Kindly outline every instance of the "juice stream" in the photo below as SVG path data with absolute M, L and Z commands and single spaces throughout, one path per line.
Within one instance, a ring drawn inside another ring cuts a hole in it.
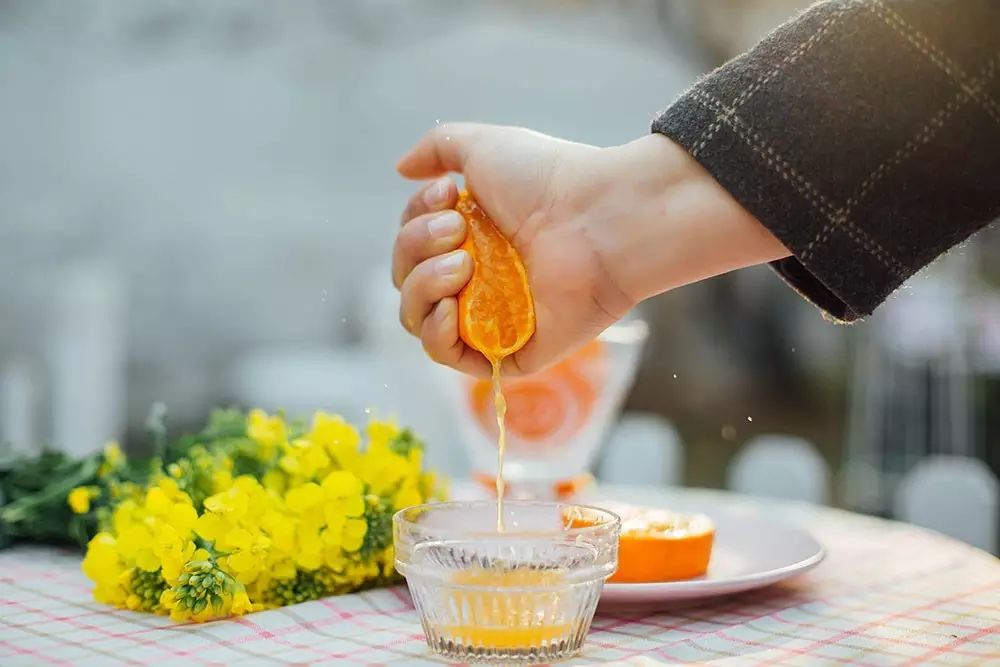
M 505 421 L 507 405 L 503 394 L 500 380 L 502 359 L 491 360 L 492 370 L 492 385 L 495 411 L 498 428 L 498 452 L 496 481 L 497 505 L 497 531 L 501 534 L 505 531 L 503 517 L 503 500 L 505 492 L 505 482 L 503 476 L 503 466 L 506 444 Z

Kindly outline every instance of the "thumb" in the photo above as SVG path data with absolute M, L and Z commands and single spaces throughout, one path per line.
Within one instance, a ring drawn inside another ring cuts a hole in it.
M 452 172 L 461 173 L 474 143 L 488 126 L 472 123 L 450 123 L 440 125 L 425 134 L 411 150 L 401 158 L 397 164 L 397 171 L 403 176 L 410 179 L 424 179 L 437 177 Z

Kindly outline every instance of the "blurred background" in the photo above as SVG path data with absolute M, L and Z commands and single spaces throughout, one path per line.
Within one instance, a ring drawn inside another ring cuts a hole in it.
M 698 76 L 734 56 L 808 3 L 786 0 L 483 1 L 399 0 L 269 2 L 234 0 L 193 3 L 180 0 L 0 0 L 0 442 L 23 454 L 45 445 L 84 454 L 117 437 L 134 453 L 146 446 L 143 424 L 152 403 L 165 403 L 173 431 L 195 430 L 215 405 L 258 406 L 305 414 L 321 406 L 360 421 L 373 411 L 412 426 L 428 441 L 430 464 L 458 477 L 470 474 L 458 403 L 446 387 L 457 380 L 428 362 L 399 327 L 387 263 L 400 211 L 411 189 L 392 170 L 396 158 L 435 121 L 461 119 L 522 125 L 573 140 L 610 146 L 644 134 L 654 116 Z M 651 330 L 623 411 L 601 426 L 597 472 L 608 480 L 721 487 L 793 497 L 919 521 L 922 499 L 969 489 L 984 522 L 962 538 L 996 550 L 996 477 L 1000 454 L 1000 237 L 987 230 L 918 276 L 862 326 L 831 325 L 765 268 L 747 270 L 661 296 L 641 310 Z

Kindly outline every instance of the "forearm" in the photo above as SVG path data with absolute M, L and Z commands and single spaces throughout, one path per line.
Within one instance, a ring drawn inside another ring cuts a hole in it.
M 789 255 L 789 251 L 745 209 L 702 167 L 682 148 L 663 136 L 651 135 L 609 151 L 607 173 L 608 186 L 594 211 L 611 221 L 600 244 L 605 249 L 605 264 L 612 280 L 633 303 L 677 287 L 746 267 L 780 259 Z

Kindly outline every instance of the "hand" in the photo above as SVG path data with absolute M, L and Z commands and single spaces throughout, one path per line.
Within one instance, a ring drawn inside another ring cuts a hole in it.
M 439 177 L 449 172 L 461 172 L 470 191 L 520 253 L 526 265 L 536 310 L 537 330 L 529 343 L 504 363 L 506 374 L 533 372 L 594 337 L 629 310 L 633 302 L 615 286 L 604 267 L 579 199 L 588 186 L 587 167 L 593 164 L 601 149 L 562 141 L 521 129 L 458 124 L 443 126 L 428 134 L 398 165 L 400 173 L 411 178 Z M 395 247 L 392 277 L 402 293 L 401 320 L 410 332 L 420 337 L 428 354 L 436 361 L 476 375 L 488 375 L 489 363 L 459 339 L 456 295 L 471 276 L 472 260 L 464 251 L 456 250 L 465 237 L 465 222 L 451 208 L 456 204 L 458 187 L 446 176 L 421 189 L 408 203 Z
M 551 364 L 593 338 L 645 298 L 693 280 L 786 255 L 787 251 L 681 149 L 662 136 L 650 136 L 616 148 L 601 148 L 559 140 L 523 129 L 472 124 L 447 124 L 430 131 L 398 164 L 399 173 L 411 179 L 436 179 L 418 191 L 406 206 L 394 250 L 392 279 L 401 292 L 401 321 L 409 332 L 420 338 L 431 359 L 473 375 L 488 376 L 490 366 L 483 356 L 465 345 L 458 336 L 457 294 L 472 275 L 472 259 L 459 249 L 465 235 L 465 223 L 453 209 L 459 190 L 446 174 L 461 173 L 469 190 L 519 252 L 526 265 L 536 310 L 537 330 L 528 345 L 504 362 L 505 374 L 531 373 Z

